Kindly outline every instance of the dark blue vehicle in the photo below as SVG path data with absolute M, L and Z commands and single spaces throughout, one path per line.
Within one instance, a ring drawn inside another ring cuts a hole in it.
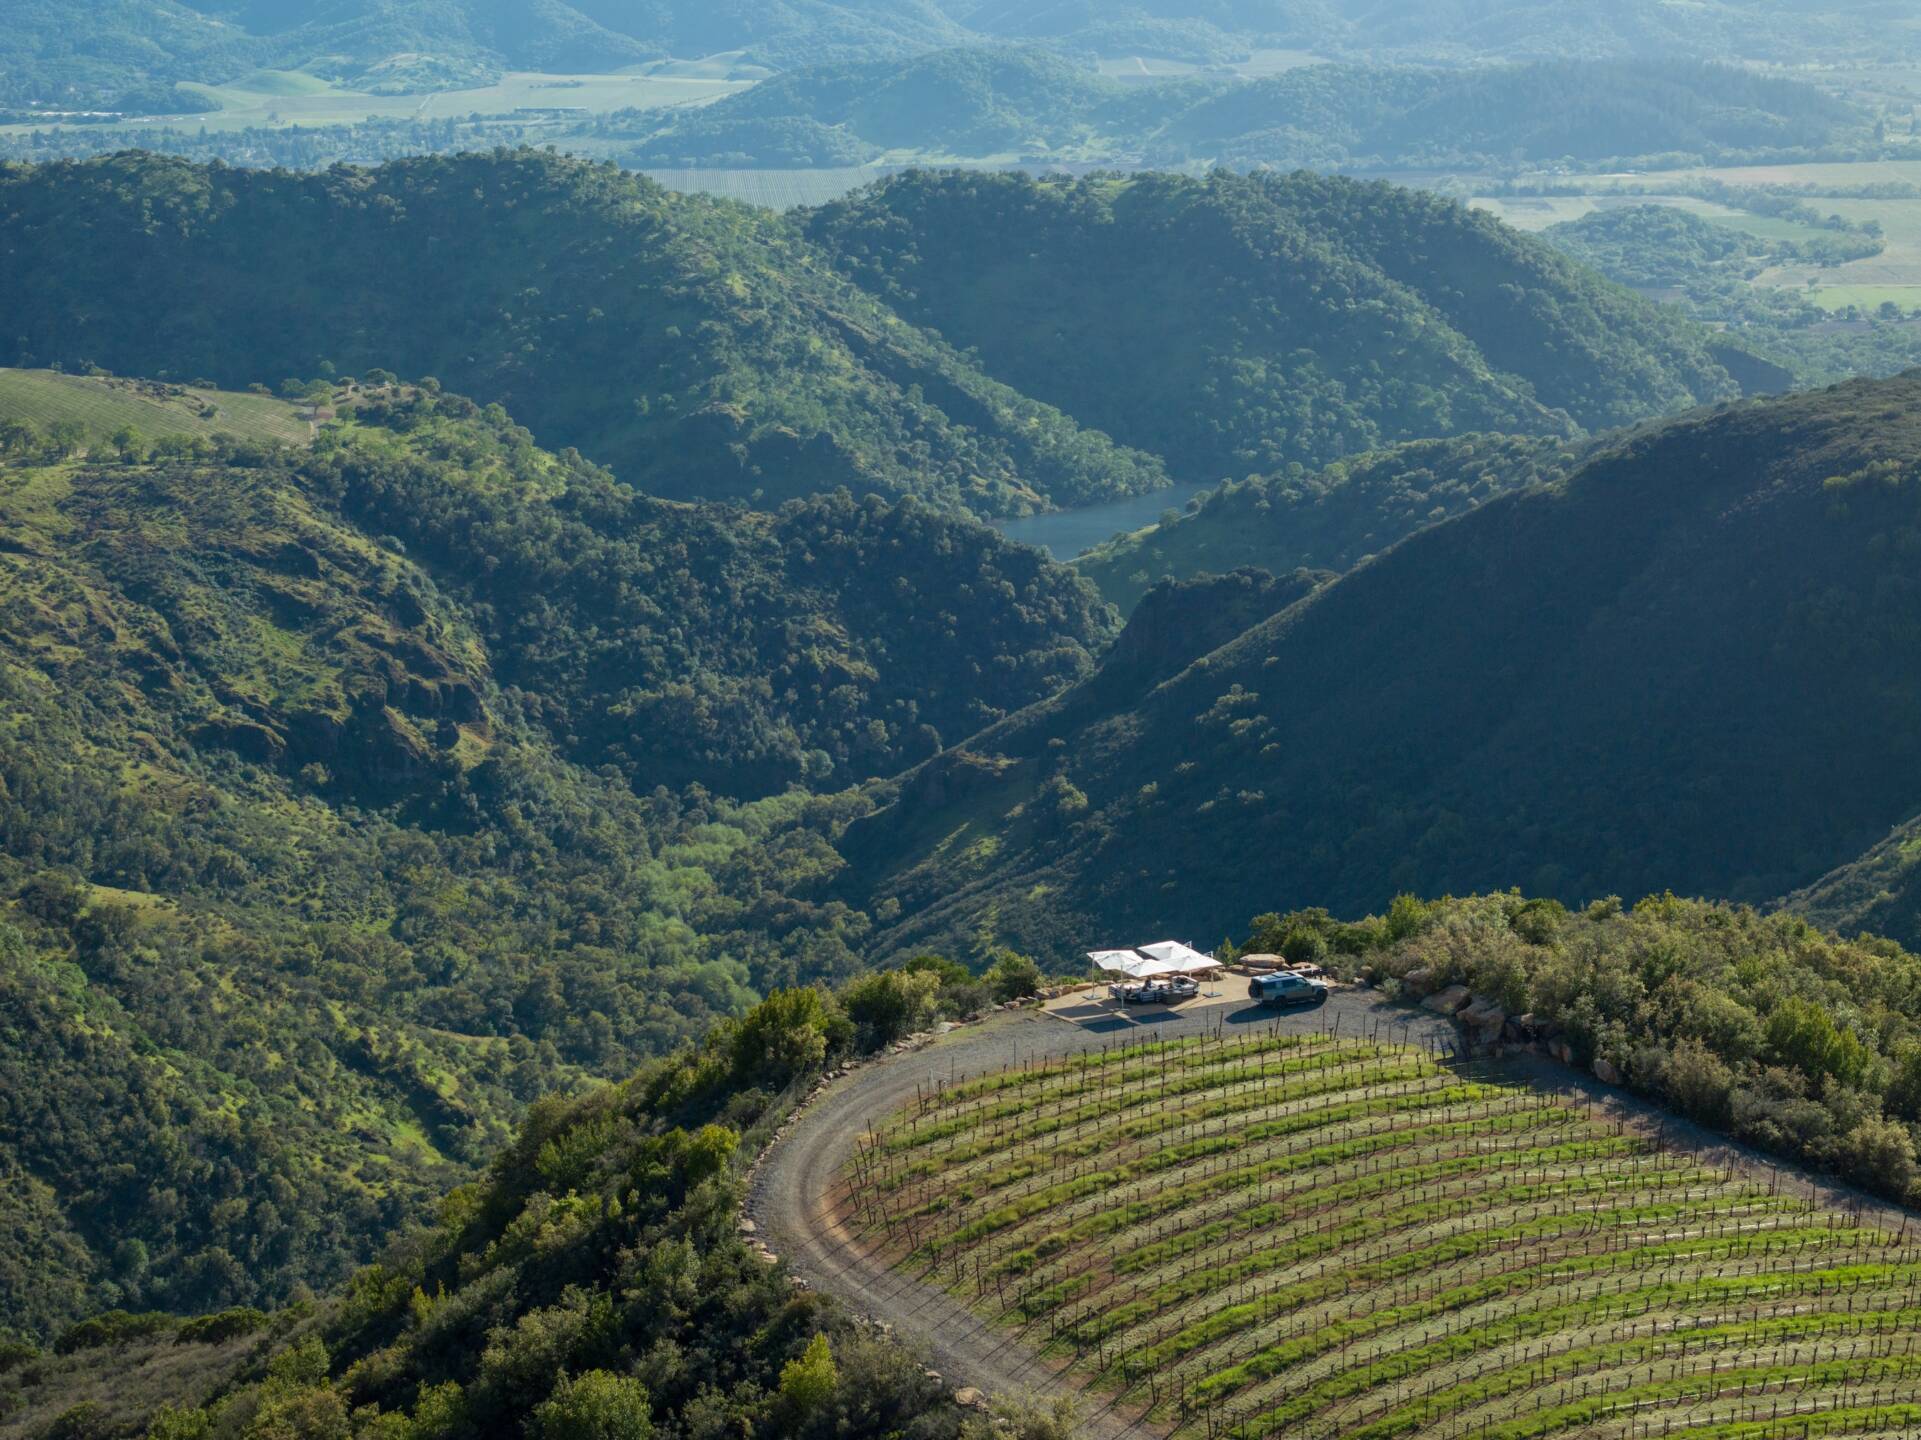
M 1316 1005 L 1324 1002 L 1329 991 L 1325 983 L 1287 972 L 1255 976 L 1249 983 L 1249 996 L 1265 1007 L 1280 1008 L 1298 1005 Z

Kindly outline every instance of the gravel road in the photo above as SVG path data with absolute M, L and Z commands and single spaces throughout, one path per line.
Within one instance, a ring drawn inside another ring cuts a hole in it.
M 860 1133 L 915 1096 L 917 1086 L 1116 1044 L 1247 1028 L 1296 1033 L 1332 1028 L 1343 1034 L 1374 1033 L 1390 1038 L 1445 1044 L 1456 1033 L 1450 1021 L 1385 1003 L 1370 991 L 1336 991 L 1321 1008 L 1277 1014 L 1251 1005 L 1217 1007 L 1095 1030 L 1032 1012 L 1007 1012 L 948 1033 L 924 1048 L 867 1063 L 819 1094 L 763 1158 L 750 1185 L 745 1211 L 759 1235 L 796 1275 L 920 1346 L 946 1383 L 1009 1397 L 1058 1393 L 1062 1378 L 1011 1330 L 989 1325 L 943 1291 L 896 1272 L 863 1252 L 833 1214 L 831 1197 Z M 1092 1397 L 1085 1397 L 1080 1433 L 1096 1440 L 1145 1440 L 1156 1432 Z

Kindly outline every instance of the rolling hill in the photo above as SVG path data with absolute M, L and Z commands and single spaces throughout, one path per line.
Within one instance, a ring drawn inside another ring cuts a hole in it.
M 77 426 L 97 443 L 127 429 L 148 441 L 187 437 L 210 439 L 217 434 L 237 439 L 305 447 L 316 431 L 307 409 L 289 399 L 196 386 L 32 370 L 0 369 L 0 420 L 31 425 L 44 432 L 61 425 Z
M 894 178 L 807 216 L 806 231 L 855 280 L 909 318 L 969 351 L 997 378 L 1126 443 L 1162 456 L 1175 477 L 1204 482 L 1302 465 L 1317 467 L 1404 440 L 1489 430 L 1557 436 L 1617 425 L 1736 394 L 1734 382 L 1708 352 L 1708 334 L 1577 267 L 1549 247 L 1435 195 L 1320 176 L 1097 177 L 1076 181 L 966 172 L 914 173 Z
M 106 367 L 119 373 L 243 384 L 378 369 L 438 379 L 484 402 L 503 403 L 550 448 L 577 447 L 633 485 L 673 499 L 739 498 L 763 506 L 844 486 L 997 516 L 1141 492 L 1165 483 L 1162 468 L 999 384 L 841 278 L 773 213 L 677 194 L 605 166 L 523 150 L 403 162 L 313 176 L 207 167 L 138 154 L 0 172 L 0 309 L 10 320 L 0 363 Z
M 1914 419 L 1921 374 L 1774 401 L 1744 403 L 1653 428 L 1601 450 L 1561 484 L 1502 497 L 1415 536 L 1258 625 L 1159 686 L 1107 694 L 1096 678 L 980 735 L 892 786 L 893 804 L 848 831 L 849 891 L 897 901 L 901 915 L 882 944 L 909 948 L 975 927 L 1051 954 L 1068 955 L 1102 937 L 1156 931 L 1207 936 L 1247 911 L 1314 903 L 1350 913 L 1380 906 L 1397 890 L 1462 893 L 1508 883 L 1567 900 L 1670 889 L 1766 902 L 1861 854 L 1915 810 L 1913 710 L 1921 699 L 1910 636 L 1921 602 L 1899 556 L 1912 533 L 1921 441 Z
M 1731 66 L 1681 60 L 1563 60 L 1445 69 L 1342 64 L 1302 68 L 1219 91 L 1171 114 L 1144 142 L 1144 153 L 1156 163 L 1208 160 L 1238 166 L 1388 169 L 1632 162 L 1644 156 L 1817 148 L 1853 135 L 1865 140 L 1870 126 L 1866 113 L 1806 82 L 1760 75 Z
M 550 455 L 502 415 L 430 388 L 343 387 L 311 451 L 235 437 L 71 435 L 4 419 L 17 377 L 0 375 L 0 998 L 10 1026 L 0 1057 L 0 1326 L 43 1333 L 107 1305 L 187 1311 L 272 1300 L 339 1279 L 492 1153 L 533 1099 L 624 1071 L 782 983 L 853 972 L 865 918 L 806 896 L 838 863 L 818 834 L 853 802 L 805 795 L 892 770 L 987 718 L 982 706 L 1026 704 L 1088 670 L 1112 623 L 1085 581 L 978 525 L 922 507 L 828 495 L 769 514 L 640 498 L 574 455 Z M 126 405 L 124 383 L 93 378 L 104 406 Z

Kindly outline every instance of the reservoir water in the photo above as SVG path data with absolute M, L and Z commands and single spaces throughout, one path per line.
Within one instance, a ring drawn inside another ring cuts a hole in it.
M 1118 533 L 1135 531 L 1156 522 L 1166 510 L 1183 508 L 1192 498 L 1213 486 L 1179 485 L 1103 504 L 995 522 L 1007 538 L 1048 550 L 1057 560 L 1071 560 Z

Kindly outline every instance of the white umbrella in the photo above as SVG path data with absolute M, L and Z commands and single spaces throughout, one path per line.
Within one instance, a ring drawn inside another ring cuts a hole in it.
M 1219 962 L 1181 942 L 1167 941 L 1140 947 L 1140 954 L 1167 968 L 1154 973 L 1189 973 L 1222 968 Z

